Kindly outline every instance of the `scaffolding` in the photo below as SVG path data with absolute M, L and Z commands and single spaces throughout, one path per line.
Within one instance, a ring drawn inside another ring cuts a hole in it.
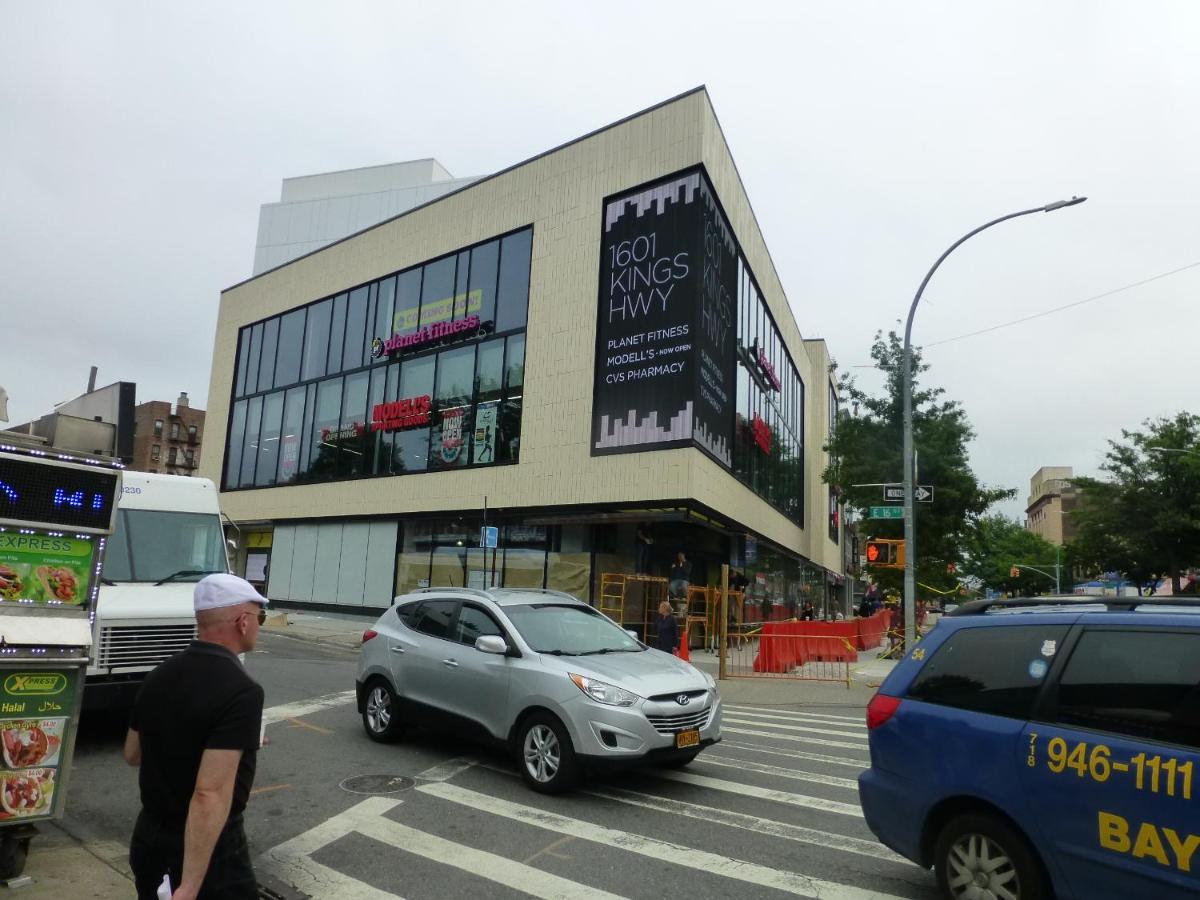
M 601 573 L 599 610 L 623 627 L 640 627 L 643 640 L 648 639 L 659 603 L 668 599 L 668 582 L 666 578 L 654 576 L 619 573 Z

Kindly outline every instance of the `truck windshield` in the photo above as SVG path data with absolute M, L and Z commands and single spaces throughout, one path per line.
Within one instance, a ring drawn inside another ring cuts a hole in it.
M 212 514 L 145 510 L 119 510 L 117 518 L 116 529 L 109 541 L 101 577 L 116 582 L 156 582 L 183 571 L 206 573 L 227 571 L 222 532 L 218 517 Z M 202 573 L 174 578 L 178 581 L 196 581 Z

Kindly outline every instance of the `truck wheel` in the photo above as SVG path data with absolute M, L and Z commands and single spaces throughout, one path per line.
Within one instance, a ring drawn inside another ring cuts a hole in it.
M 999 817 L 984 813 L 968 813 L 955 817 L 942 828 L 935 845 L 934 862 L 938 884 L 943 896 L 947 898 L 1004 897 L 1014 900 L 1046 900 L 1051 896 L 1047 880 L 1039 860 L 1023 835 Z
M 382 743 L 394 742 L 400 738 L 403 730 L 395 695 L 390 686 L 383 678 L 375 677 L 367 684 L 365 701 L 362 714 L 362 720 L 365 732 L 371 740 Z

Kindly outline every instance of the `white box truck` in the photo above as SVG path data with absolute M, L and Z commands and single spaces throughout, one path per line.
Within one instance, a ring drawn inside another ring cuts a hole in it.
M 230 571 L 222 528 L 217 490 L 212 480 L 125 470 L 115 529 L 105 552 L 94 630 L 94 657 L 85 677 L 84 709 L 123 709 L 131 706 L 143 678 L 159 663 L 185 647 L 196 635 L 192 595 L 195 583 L 207 573 Z

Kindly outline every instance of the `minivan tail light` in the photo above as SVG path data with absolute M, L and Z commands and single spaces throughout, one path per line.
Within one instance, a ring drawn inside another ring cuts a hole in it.
M 867 728 L 873 730 L 885 724 L 894 714 L 901 704 L 901 698 L 876 693 L 867 706 L 866 720 Z
M 367 629 L 362 636 L 362 643 L 364 644 L 375 637 L 378 636 L 378 632 L 373 629 Z

